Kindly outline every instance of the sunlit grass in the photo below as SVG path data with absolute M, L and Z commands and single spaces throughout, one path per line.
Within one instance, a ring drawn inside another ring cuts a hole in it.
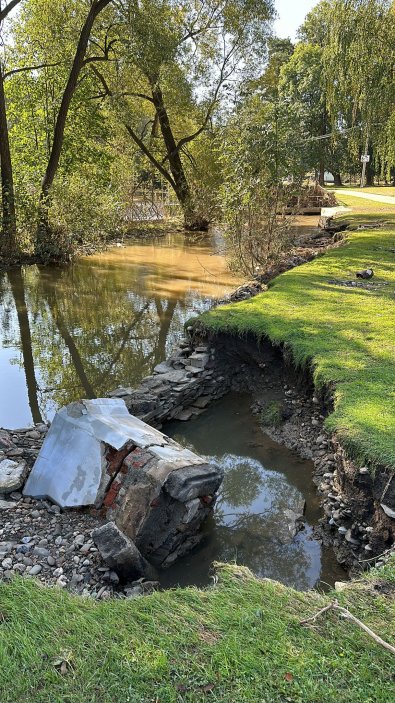
M 344 196 L 341 199 L 345 205 L 355 207 L 355 215 L 345 217 L 359 223 L 384 220 L 388 223 L 382 229 L 357 231 L 348 235 L 346 244 L 309 263 L 294 269 L 276 278 L 270 285 L 269 291 L 247 301 L 217 308 L 199 318 L 210 331 L 221 330 L 236 334 L 254 333 L 258 337 L 268 336 L 275 343 L 284 344 L 290 348 L 298 365 L 312 365 L 316 387 L 327 385 L 334 389 L 335 409 L 326 421 L 328 429 L 337 431 L 343 443 L 358 461 L 395 467 L 395 208 Z M 356 281 L 355 271 L 372 266 L 375 273 L 372 283 L 375 289 L 367 290 L 340 286 L 332 281 Z
M 159 593 L 133 601 L 113 601 L 99 603 L 71 596 L 57 588 L 48 590 L 27 579 L 18 579 L 9 585 L 0 585 L 0 701 L 7 703 L 193 703 L 207 700 L 224 703 L 340 703 L 387 703 L 391 700 L 393 657 L 360 630 L 334 613 L 323 616 L 313 628 L 303 628 L 299 622 L 328 603 L 333 594 L 299 593 L 273 582 L 256 581 L 244 568 L 225 567 L 220 569 L 220 586 L 203 592 L 192 588 Z M 341 602 L 390 643 L 394 636 L 395 599 L 381 594 L 368 583 L 335 595 Z M 394 587 L 395 570 L 387 566 L 387 588 Z

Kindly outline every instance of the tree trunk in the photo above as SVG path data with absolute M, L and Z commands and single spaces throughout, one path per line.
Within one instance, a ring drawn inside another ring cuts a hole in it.
M 337 187 L 341 187 L 342 185 L 342 181 L 340 172 L 334 172 L 333 177 L 334 175 L 334 185 Z
M 158 82 L 151 81 L 152 96 L 159 122 L 161 131 L 165 145 L 171 174 L 175 185 L 174 189 L 184 213 L 184 221 L 186 229 L 194 231 L 207 230 L 209 223 L 207 219 L 198 216 L 194 208 L 193 199 L 176 142 L 172 130 L 168 114 L 165 106 L 162 92 Z
M 3 231 L 0 243 L 0 253 L 6 258 L 13 258 L 18 251 L 16 225 L 15 200 L 12 163 L 9 140 L 4 83 L 1 64 L 0 67 L 0 151 L 1 173 L 2 207 L 2 227 Z
M 372 150 L 370 147 L 369 152 L 371 157 L 369 162 L 366 165 L 366 186 L 370 187 L 374 186 L 374 174 L 375 176 L 374 166 L 372 160 Z
M 113 0 L 94 0 L 80 34 L 70 74 L 64 91 L 55 126 L 52 146 L 45 174 L 42 182 L 39 209 L 39 225 L 37 233 L 36 252 L 41 256 L 46 250 L 48 231 L 48 213 L 50 193 L 58 168 L 63 145 L 66 122 L 70 106 L 77 84 L 80 73 L 83 67 L 87 48 L 92 28 L 97 15 Z
M 318 180 L 320 186 L 324 187 L 325 183 L 325 168 L 324 163 L 322 160 L 319 165 L 319 169 Z

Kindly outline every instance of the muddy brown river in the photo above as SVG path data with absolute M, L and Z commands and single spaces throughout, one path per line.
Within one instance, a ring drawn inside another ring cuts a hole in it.
M 29 266 L 0 275 L 0 426 L 13 429 L 52 418 L 57 408 L 80 397 L 100 397 L 119 385 L 135 385 L 166 357 L 183 334 L 185 320 L 212 306 L 213 300 L 229 293 L 240 281 L 229 272 L 221 252 L 223 245 L 220 235 L 214 234 L 188 238 L 181 234 L 169 235 L 155 242 L 135 243 L 82 259 L 71 265 L 59 267 Z M 164 586 L 210 583 L 210 565 L 214 560 L 235 562 L 249 566 L 256 574 L 276 579 L 301 589 L 328 584 L 345 577 L 331 552 L 324 550 L 312 533 L 320 515 L 318 501 L 311 477 L 312 465 L 264 436 L 250 410 L 251 398 L 231 394 L 190 423 L 171 423 L 165 428 L 176 440 L 225 467 L 225 480 L 213 518 L 207 523 L 201 546 L 162 576 Z M 306 523 L 291 544 L 283 544 L 278 536 L 287 506 L 302 496 L 306 501 Z

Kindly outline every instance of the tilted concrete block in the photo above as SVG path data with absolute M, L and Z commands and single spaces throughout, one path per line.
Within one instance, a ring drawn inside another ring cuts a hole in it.
M 115 571 L 122 578 L 128 580 L 137 579 L 143 577 L 152 578 L 156 578 L 156 573 L 152 566 L 145 560 L 133 542 L 125 536 L 113 522 L 109 522 L 98 528 L 92 531 L 92 537 L 102 557 L 109 567 Z

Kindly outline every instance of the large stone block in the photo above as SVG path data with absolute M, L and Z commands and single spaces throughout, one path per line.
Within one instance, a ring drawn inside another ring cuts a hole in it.
M 188 550 L 196 541 L 202 523 L 212 508 L 223 474 L 219 468 L 208 464 L 201 458 L 155 429 L 129 414 L 123 399 L 113 398 L 72 403 L 57 413 L 24 490 L 25 495 L 36 497 L 47 497 L 63 507 L 95 506 L 99 514 L 112 526 L 96 534 L 101 541 L 100 550 L 106 560 L 117 559 L 112 567 L 120 573 L 132 568 L 122 566 L 123 561 L 137 564 L 133 547 L 152 563 L 159 566 L 166 565 Z
M 152 578 L 156 578 L 156 573 L 152 566 L 144 559 L 134 543 L 123 534 L 113 522 L 109 522 L 98 528 L 92 531 L 92 537 L 102 557 L 109 567 L 115 571 L 122 578 L 128 580 L 137 579 L 143 577 Z
M 168 477 L 164 486 L 165 490 L 174 498 L 179 501 L 185 503 L 197 498 L 212 495 L 218 490 L 222 480 L 222 474 L 214 467 L 206 464 L 202 464 L 197 466 L 185 466 L 171 472 Z

